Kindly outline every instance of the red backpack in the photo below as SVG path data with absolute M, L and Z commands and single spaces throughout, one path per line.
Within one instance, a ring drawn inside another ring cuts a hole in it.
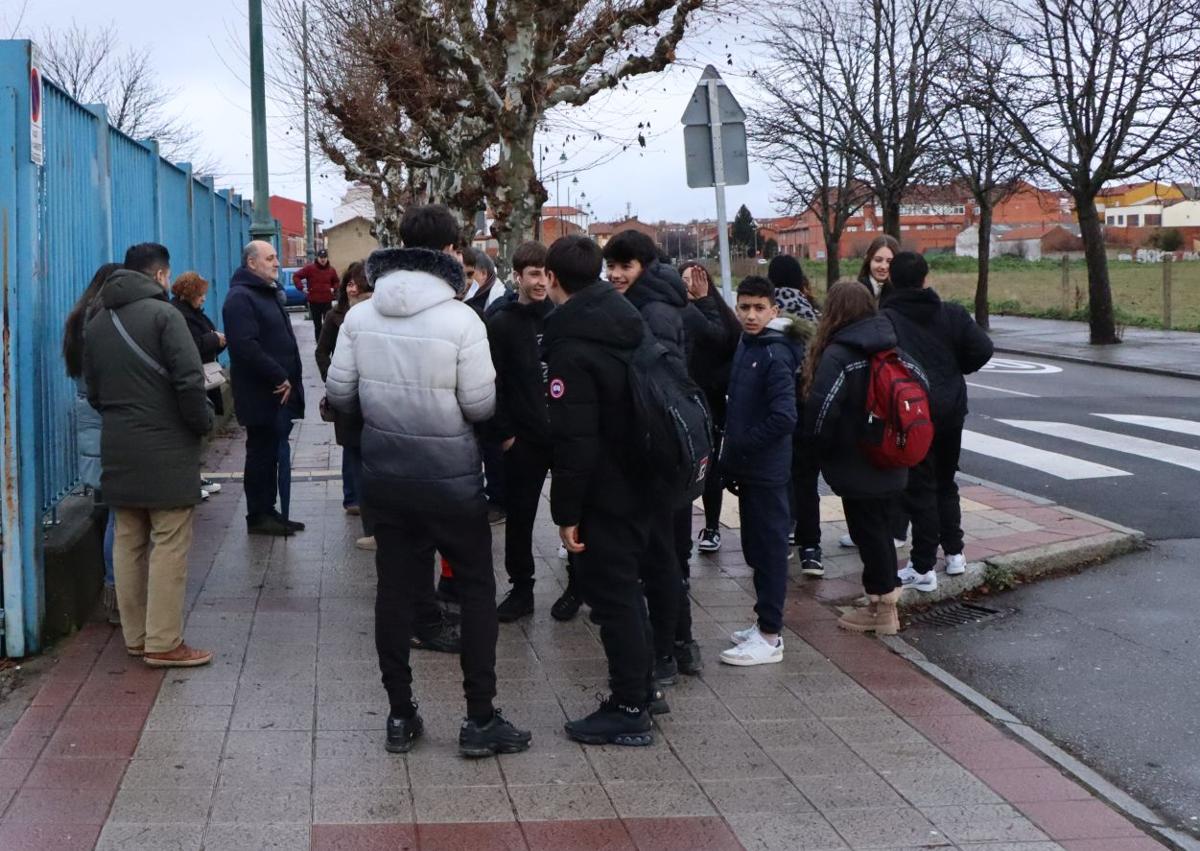
M 924 460 L 930 448 L 934 433 L 928 396 L 923 384 L 902 361 L 896 349 L 889 349 L 872 354 L 869 364 L 870 374 L 866 401 L 868 438 L 862 445 L 868 461 L 880 469 L 911 468 Z

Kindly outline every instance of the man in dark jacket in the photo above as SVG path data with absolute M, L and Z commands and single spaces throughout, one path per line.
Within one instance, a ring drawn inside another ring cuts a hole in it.
M 532 533 L 542 490 L 552 457 L 546 396 L 547 368 L 540 358 L 544 324 L 554 305 L 548 298 L 544 274 L 546 248 L 537 242 L 525 242 L 516 249 L 512 259 L 519 299 L 501 301 L 487 321 L 489 345 L 496 372 L 496 412 L 486 438 L 497 442 L 503 452 L 507 507 L 505 535 L 505 568 L 513 587 L 496 609 L 500 622 L 511 622 L 534 612 L 534 561 L 532 551 Z
M 303 418 L 304 404 L 300 356 L 290 319 L 277 299 L 275 281 L 280 266 L 274 248 L 268 242 L 252 241 L 242 251 L 242 265 L 234 272 L 222 311 L 231 361 L 231 379 L 236 414 L 247 433 L 244 482 L 247 505 L 247 529 L 250 534 L 288 536 L 305 528 L 303 523 L 288 519 L 285 497 L 283 513 L 276 509 L 277 496 L 286 496 L 290 483 L 290 466 L 281 468 L 280 455 L 289 452 L 288 440 L 293 420 Z
M 666 499 L 652 500 L 648 542 L 641 559 L 641 570 L 654 635 L 655 677 L 660 685 L 672 685 L 680 668 L 680 655 L 686 673 L 697 674 L 702 667 L 697 647 L 690 633 L 690 605 L 679 553 L 675 545 L 678 512 L 687 509 L 689 524 L 687 538 L 689 554 L 691 542 L 690 519 L 691 505 L 679 506 Z M 688 303 L 687 290 L 680 275 L 670 266 L 658 261 L 658 251 L 651 238 L 637 230 L 626 230 L 615 235 L 604 247 L 603 254 L 609 280 L 618 293 L 622 294 L 637 308 L 651 334 L 686 366 L 688 353 L 687 323 L 699 326 L 696 318 L 685 320 L 685 309 L 697 310 Z
M 976 372 L 986 364 L 993 354 L 993 342 L 961 305 L 943 302 L 934 290 L 927 287 L 928 265 L 921 255 L 906 251 L 896 254 L 891 267 L 891 289 L 880 311 L 892 321 L 900 347 L 920 363 L 929 381 L 935 440 L 925 461 L 911 469 L 904 502 L 912 521 L 913 541 L 910 563 L 899 573 L 904 586 L 930 592 L 937 588 L 936 557 L 939 542 L 945 555 L 947 575 L 962 575 L 966 567 L 959 495 L 956 481 L 964 423 L 968 412 L 965 375 Z
M 566 723 L 567 735 L 577 741 L 593 744 L 646 745 L 653 741 L 650 710 L 652 658 L 645 609 L 639 584 L 639 563 L 652 517 L 647 510 L 650 475 L 633 460 L 633 399 L 629 383 L 628 360 L 646 332 L 640 314 L 609 285 L 598 280 L 601 262 L 600 248 L 583 236 L 567 236 L 556 241 L 549 250 L 546 265 L 550 296 L 559 305 L 546 322 L 544 342 L 549 370 L 548 395 L 554 458 L 550 508 L 565 547 L 577 557 L 580 588 L 599 625 L 608 663 L 611 694 L 591 716 Z
M 200 498 L 200 442 L 212 426 L 212 413 L 206 398 L 201 360 L 183 317 L 167 300 L 166 289 L 170 281 L 169 254 L 164 246 L 150 243 L 132 246 L 126 253 L 125 266 L 108 277 L 101 294 L 103 308 L 86 324 L 83 365 L 90 405 L 101 413 L 101 486 L 105 501 L 116 510 L 114 560 L 116 591 L 127 652 L 156 667 L 198 666 L 210 662 L 213 653 L 188 647 L 182 637 L 188 554 L 192 538 L 193 510 Z
M 294 273 L 293 280 L 299 289 L 306 294 L 310 314 L 314 327 L 314 339 L 319 340 L 323 321 L 336 297 L 340 283 L 338 273 L 330 263 L 327 250 L 322 249 L 317 252 L 315 261 L 304 266 Z

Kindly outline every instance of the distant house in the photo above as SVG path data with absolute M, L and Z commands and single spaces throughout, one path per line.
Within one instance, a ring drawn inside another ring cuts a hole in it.
M 1031 261 L 1054 257 L 1069 256 L 1074 258 L 1082 257 L 1083 243 L 1082 238 L 1061 225 L 1046 226 L 1031 226 L 1014 228 L 999 236 L 996 241 L 999 255 L 1020 257 Z
M 269 208 L 271 216 L 278 224 L 280 240 L 280 262 L 285 267 L 299 266 L 307 262 L 307 252 L 305 228 L 305 216 L 306 206 L 303 202 L 272 194 L 269 198 Z
M 658 229 L 654 225 L 640 221 L 636 215 L 624 220 L 611 223 L 614 235 L 615 234 L 625 230 L 637 230 L 649 236 L 657 243 L 659 239 Z
M 588 226 L 587 231 L 589 235 L 602 249 L 613 235 L 615 231 L 610 223 L 596 222 Z
M 372 232 L 373 221 L 362 216 L 356 215 L 326 229 L 325 234 L 326 244 L 331 265 L 341 274 L 353 261 L 364 261 L 370 253 L 380 247 L 379 243 Z
M 560 237 L 584 233 L 584 229 L 570 219 L 554 217 L 542 219 L 541 226 L 541 242 L 548 246 Z

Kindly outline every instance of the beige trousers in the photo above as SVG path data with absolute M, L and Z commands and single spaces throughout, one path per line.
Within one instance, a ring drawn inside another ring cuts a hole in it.
M 117 508 L 114 544 L 114 568 L 116 592 L 126 647 L 143 647 L 147 653 L 171 652 L 182 642 L 183 613 L 189 552 L 193 533 L 193 507 L 173 509 Z

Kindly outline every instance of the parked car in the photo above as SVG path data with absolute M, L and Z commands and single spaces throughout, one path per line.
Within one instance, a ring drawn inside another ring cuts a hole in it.
M 307 308 L 307 295 L 296 286 L 293 280 L 293 276 L 301 267 L 289 267 L 280 269 L 278 282 L 285 294 L 287 308 Z

